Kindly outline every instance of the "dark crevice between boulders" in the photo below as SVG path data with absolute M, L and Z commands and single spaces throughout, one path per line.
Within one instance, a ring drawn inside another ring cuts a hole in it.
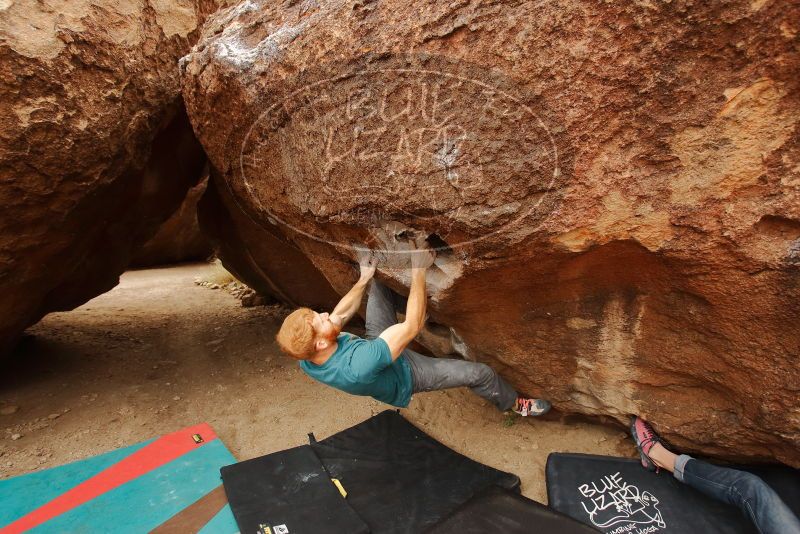
M 53 288 L 42 298 L 34 313 L 23 319 L 26 327 L 34 324 L 50 312 L 71 310 L 116 286 L 120 276 L 128 267 L 134 254 L 180 206 L 190 188 L 196 185 L 201 178 L 206 162 L 204 150 L 196 138 L 189 122 L 182 100 L 178 97 L 152 142 L 146 163 L 139 167 L 129 168 L 100 188 L 85 196 L 80 205 L 73 207 L 61 227 L 79 236 L 70 250 L 71 255 L 49 277 L 57 276 L 59 281 L 47 283 Z

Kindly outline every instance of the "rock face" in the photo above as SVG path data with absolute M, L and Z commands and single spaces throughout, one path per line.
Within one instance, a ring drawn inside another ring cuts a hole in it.
M 159 228 L 155 235 L 138 250 L 132 259 L 131 266 L 136 267 L 143 267 L 206 259 L 213 253 L 208 239 L 202 235 L 198 222 L 197 213 L 197 205 L 207 186 L 207 177 L 188 191 L 180 207 Z
M 50 311 L 70 309 L 113 287 L 135 251 L 181 203 L 187 189 L 198 181 L 205 158 L 189 124 L 181 102 L 177 61 L 196 40 L 198 26 L 217 3 L 209 0 L 161 0 L 146 2 L 119 0 L 7 0 L 0 5 L 0 173 L 0 354 L 10 348 L 23 329 Z
M 213 207 L 207 219 L 237 242 L 222 259 L 249 284 L 267 286 L 291 302 L 328 305 L 354 281 L 354 245 L 377 247 L 385 258 L 378 276 L 402 293 L 408 283 L 395 250 L 406 235 L 430 236 L 440 254 L 429 276 L 430 328 L 424 339 L 440 354 L 452 353 L 494 364 L 521 392 L 549 397 L 561 411 L 610 416 L 624 423 L 632 412 L 644 415 L 678 448 L 731 458 L 777 459 L 800 467 L 800 93 L 799 21 L 789 1 L 716 3 L 662 2 L 520 2 L 513 4 L 334 0 L 330 2 L 245 2 L 212 16 L 194 50 L 182 61 L 184 97 L 192 124 L 213 166 Z M 302 267 L 281 280 L 272 276 L 291 253 Z
M 221 179 L 213 169 L 208 187 L 198 206 L 198 214 L 202 233 L 211 240 L 217 255 L 232 274 L 262 295 L 274 297 L 292 305 L 304 305 L 319 308 L 326 308 L 336 303 L 337 295 L 313 261 L 284 237 L 277 228 L 261 227 L 240 210 L 226 187 L 221 184 Z

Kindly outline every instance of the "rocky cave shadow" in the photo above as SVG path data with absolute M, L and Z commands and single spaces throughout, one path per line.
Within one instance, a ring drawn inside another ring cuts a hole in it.
M 281 352 L 274 339 L 283 318 L 282 314 L 274 311 L 272 306 L 256 306 L 251 316 L 241 317 L 223 313 L 213 314 L 195 329 L 158 314 L 147 321 L 147 316 L 137 318 L 136 323 L 127 323 L 128 329 L 109 332 L 112 327 L 106 322 L 91 324 L 85 322 L 39 328 L 25 334 L 12 352 L 0 361 L 0 396 L 34 390 L 42 386 L 60 387 L 64 384 L 69 385 L 70 395 L 77 397 L 90 391 L 105 390 L 123 385 L 147 385 L 153 381 L 183 379 L 197 366 L 222 373 L 272 368 L 287 369 L 297 364 Z M 354 333 L 364 332 L 356 321 Z M 213 291 L 198 287 L 198 291 Z M 163 325 L 165 320 L 174 324 Z
M 621 422 L 612 416 L 600 414 L 593 415 L 562 411 L 555 407 L 549 412 L 540 418 L 544 420 L 556 421 L 562 424 L 570 426 L 581 425 L 600 425 L 617 430 L 629 437 L 629 430 L 627 425 Z M 635 445 L 632 440 L 630 443 L 632 449 Z M 632 450 L 631 455 L 635 454 Z
M 84 366 L 88 368 L 93 363 L 85 359 L 85 351 L 80 351 L 80 345 L 76 345 L 73 341 L 64 341 L 45 336 L 26 333 L 21 338 L 13 350 L 0 361 L 0 394 L 17 389 L 21 389 L 50 381 L 52 376 L 56 375 L 73 376 Z
M 273 315 L 267 312 L 257 319 L 244 318 L 231 325 L 232 315 L 229 310 L 205 310 L 202 322 L 195 321 L 192 315 L 178 311 L 166 312 L 154 302 L 153 313 L 148 313 L 148 301 L 142 301 L 134 313 L 130 312 L 131 303 L 125 304 L 129 314 L 114 314 L 118 304 L 96 303 L 79 311 L 61 312 L 53 321 L 31 327 L 22 337 L 10 353 L 0 359 L 0 394 L 24 390 L 44 384 L 61 384 L 56 377 L 63 376 L 63 381 L 82 393 L 83 386 L 102 387 L 104 382 L 115 383 L 120 376 L 125 375 L 126 379 L 145 383 L 158 373 L 151 372 L 151 367 L 165 361 L 189 365 L 194 360 L 186 357 L 187 348 L 201 352 L 203 356 L 222 367 L 231 365 L 228 347 L 238 345 L 240 338 L 250 339 L 246 332 L 255 328 L 251 322 L 256 320 L 270 332 L 274 322 Z M 209 343 L 223 336 L 213 329 L 215 325 L 222 325 L 232 331 L 226 336 L 228 341 L 213 352 L 217 346 Z M 209 292 L 213 290 L 197 287 L 196 291 Z

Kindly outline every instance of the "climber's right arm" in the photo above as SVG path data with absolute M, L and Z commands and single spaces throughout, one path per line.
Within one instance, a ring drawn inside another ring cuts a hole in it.
M 433 263 L 434 253 L 426 248 L 411 252 L 412 267 L 411 272 L 412 281 L 406 308 L 405 320 L 388 328 L 381 333 L 379 337 L 385 341 L 389 347 L 394 362 L 402 352 L 424 327 L 426 313 L 426 269 Z

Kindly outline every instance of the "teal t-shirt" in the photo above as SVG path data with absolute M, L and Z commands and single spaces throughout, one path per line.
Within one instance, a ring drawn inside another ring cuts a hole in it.
M 403 354 L 393 362 L 388 344 L 381 338 L 369 340 L 347 333 L 340 333 L 337 338 L 338 348 L 324 364 L 316 365 L 306 360 L 300 361 L 300 368 L 313 379 L 338 389 L 355 395 L 370 396 L 380 401 L 398 407 L 405 407 L 409 404 L 412 392 L 412 380 L 410 367 Z

